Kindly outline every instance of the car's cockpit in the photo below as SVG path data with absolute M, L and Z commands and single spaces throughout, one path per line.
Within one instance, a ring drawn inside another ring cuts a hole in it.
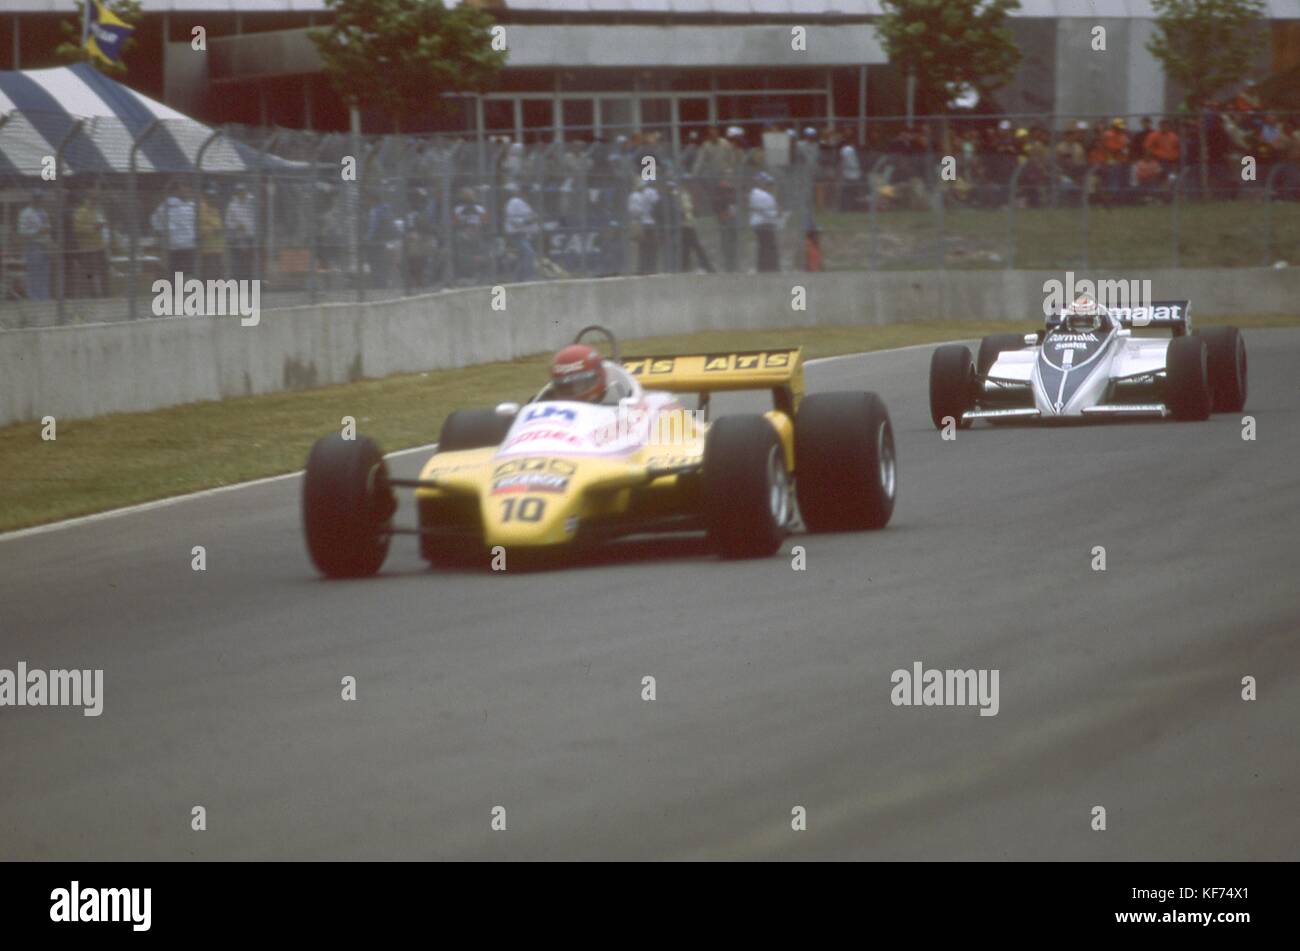
M 606 377 L 606 389 L 602 399 L 595 405 L 616 406 L 623 400 L 638 396 L 642 390 L 636 380 L 619 363 L 609 360 L 603 360 L 602 364 Z M 569 397 L 556 396 L 553 391 L 553 384 L 548 382 L 534 398 L 534 402 L 565 400 Z

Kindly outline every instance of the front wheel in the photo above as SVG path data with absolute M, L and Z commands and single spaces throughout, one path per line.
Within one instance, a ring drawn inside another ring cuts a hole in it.
M 1234 327 L 1225 326 L 1208 328 L 1198 333 L 1206 342 L 1208 353 L 1208 371 L 1213 397 L 1213 412 L 1240 412 L 1245 406 L 1247 395 L 1247 361 L 1246 348 L 1241 333 Z
M 1174 418 L 1180 420 L 1205 420 L 1210 416 L 1213 396 L 1210 383 L 1208 349 L 1204 337 L 1193 335 L 1172 338 L 1168 349 L 1166 361 L 1166 387 L 1165 402 Z
M 336 433 L 316 441 L 309 455 L 303 484 L 302 509 L 305 538 L 310 557 L 321 573 L 332 578 L 372 576 L 382 566 L 389 548 L 390 536 L 385 530 L 396 508 L 396 500 L 390 487 L 382 454 L 374 441 L 363 437 L 349 440 Z
M 791 516 L 790 485 L 784 450 L 774 428 L 763 416 L 725 416 L 710 425 L 706 438 L 702 481 L 705 520 L 709 541 L 724 558 L 749 558 L 770 556 L 777 551 L 786 534 Z
M 804 524 L 812 532 L 877 529 L 887 525 L 894 508 L 896 492 L 896 457 L 891 422 L 883 401 L 871 392 L 838 392 L 809 395 L 802 400 L 795 423 L 796 491 Z
M 962 420 L 964 413 L 972 408 L 976 380 L 974 364 L 969 349 L 962 345 L 946 345 L 937 348 L 932 355 L 929 384 L 931 419 L 937 429 L 944 429 L 944 419 L 952 417 L 960 428 L 968 428 L 971 422 Z

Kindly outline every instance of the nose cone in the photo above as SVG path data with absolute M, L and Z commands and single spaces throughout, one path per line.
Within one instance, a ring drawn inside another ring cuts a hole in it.
M 577 465 L 562 459 L 548 458 L 524 458 L 505 461 L 497 466 L 491 479 L 483 486 L 480 501 L 485 540 L 488 546 L 538 547 L 565 543 L 572 539 L 576 525 L 575 515 L 582 494 L 576 482 Z
M 485 540 L 488 546 L 521 547 L 539 547 L 561 544 L 572 540 L 576 524 L 573 500 L 559 494 L 523 494 L 507 493 L 491 494 L 490 489 L 482 501 L 482 508 Z

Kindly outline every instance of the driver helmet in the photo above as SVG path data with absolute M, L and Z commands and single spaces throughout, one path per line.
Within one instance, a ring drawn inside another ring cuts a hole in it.
M 572 344 L 557 352 L 552 361 L 550 369 L 552 395 L 558 399 L 598 403 L 605 394 L 607 385 L 606 374 L 601 355 L 594 347 L 584 344 Z
M 1101 329 L 1106 311 L 1102 306 L 1090 298 L 1085 296 L 1078 299 L 1067 307 L 1061 318 L 1061 324 L 1064 329 L 1079 332 L 1095 332 Z

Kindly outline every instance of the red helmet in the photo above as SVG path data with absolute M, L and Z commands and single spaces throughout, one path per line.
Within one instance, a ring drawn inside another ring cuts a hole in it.
M 574 344 L 564 348 L 555 355 L 551 365 L 552 397 L 559 399 L 592 402 L 597 402 L 604 396 L 606 389 L 606 376 L 601 355 L 594 347 L 583 344 Z

